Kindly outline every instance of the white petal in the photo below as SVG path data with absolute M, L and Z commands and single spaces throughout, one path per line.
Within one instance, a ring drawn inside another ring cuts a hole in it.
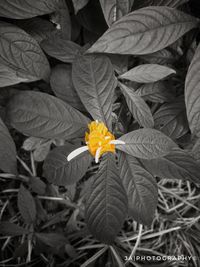
M 99 161 L 100 156 L 100 152 L 102 148 L 100 147 L 96 150 L 95 159 L 95 163 L 98 163 Z
M 82 153 L 89 150 L 88 146 L 85 146 L 78 148 L 71 152 L 67 157 L 67 161 L 70 161 L 77 156 Z
M 110 144 L 119 145 L 117 144 L 121 145 L 125 144 L 125 142 L 121 140 L 112 140 L 111 139 Z

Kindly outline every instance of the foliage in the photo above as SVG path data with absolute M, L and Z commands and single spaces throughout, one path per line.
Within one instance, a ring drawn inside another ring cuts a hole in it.
M 169 255 L 174 253 L 197 256 L 196 261 L 184 262 L 182 266 L 200 266 L 198 213 L 200 208 L 197 204 L 200 180 L 199 149 L 200 125 L 200 75 L 199 14 L 193 11 L 196 4 L 186 0 L 144 0 L 117 0 L 113 1 L 93 0 L 80 1 L 50 0 L 2 0 L 0 4 L 0 180 L 2 186 L 1 196 L 0 231 L 2 235 L 1 264 L 25 264 L 51 266 L 124 266 L 125 257 L 130 255 L 128 264 L 135 266 L 145 266 L 146 262 L 137 262 L 132 259 L 137 250 L 137 255 Z M 175 266 L 173 261 L 164 261 L 162 266 Z M 162 234 L 167 234 L 166 241 L 163 241 Z M 178 238 L 182 243 L 178 251 Z

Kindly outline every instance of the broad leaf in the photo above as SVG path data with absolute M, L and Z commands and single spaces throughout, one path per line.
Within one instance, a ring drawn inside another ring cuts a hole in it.
M 114 94 L 114 90 L 116 86 L 116 82 L 112 65 L 110 61 L 107 57 L 103 56 L 89 55 L 77 57 L 75 62 L 73 63 L 72 74 L 73 82 L 79 96 L 81 100 L 85 107 L 92 116 L 94 120 L 98 120 L 104 122 L 110 129 L 112 126 L 112 115 L 111 117 L 112 110 L 112 106 Z
M 53 96 L 44 93 L 38 92 L 28 91 L 24 91 L 14 95 L 9 102 L 7 108 L 7 116 L 8 120 L 13 127 L 19 131 L 27 135 L 32 136 L 44 138 L 71 139 L 83 136 L 87 127 L 88 122 L 89 124 L 89 119 L 88 119 L 78 111 L 66 103 L 59 99 Z
M 149 159 L 161 157 L 166 155 L 171 152 L 172 148 L 177 147 L 175 143 L 168 137 L 159 131 L 158 130 L 150 129 L 141 129 L 130 132 L 124 135 L 120 138 L 118 139 L 125 142 L 125 144 L 121 145 L 116 145 L 116 148 L 128 154 L 138 158 Z
M 179 149 L 173 151 L 165 157 L 151 160 L 141 160 L 144 165 L 152 175 L 162 178 L 174 179 L 178 179 L 189 180 L 195 183 L 200 184 L 200 168 L 199 164 L 190 154 L 185 151 Z
M 88 4 L 89 0 L 81 0 L 83 1 L 77 0 L 72 0 L 73 6 L 74 6 L 75 14 L 76 14 L 83 8 Z
M 53 57 L 63 62 L 68 63 L 72 63 L 79 52 L 81 48 L 79 45 L 67 39 L 60 35 L 55 34 L 41 42 L 41 46 L 46 53 L 52 57 Z
M 134 3 L 134 8 L 139 8 L 147 6 L 166 6 L 174 8 L 179 6 L 185 3 L 189 2 L 189 0 L 147 0 L 139 1 L 141 0 L 136 0 Z
M 127 192 L 129 203 L 129 214 L 138 222 L 146 225 L 150 225 L 154 217 L 154 214 L 157 204 L 158 195 L 157 190 L 157 186 L 156 182 L 154 178 L 143 166 L 139 160 L 127 154 L 120 152 L 119 155 L 119 163 L 120 175 L 125 188 Z
M 172 74 L 176 74 L 175 70 L 172 69 L 168 67 L 156 64 L 143 64 L 133 68 L 119 77 L 119 78 L 124 79 L 125 79 L 139 83 L 150 83 L 158 81 Z
M 73 85 L 72 80 L 72 68 L 70 65 L 60 64 L 56 66 L 52 69 L 52 70 L 50 78 L 50 85 L 56 96 L 69 104 L 75 108 L 83 111 L 85 109 Z
M 157 129 L 161 131 L 167 135 L 168 136 L 174 139 L 179 138 L 188 132 L 189 130 L 186 114 L 185 107 L 184 103 L 181 101 L 176 101 L 176 102 L 164 104 L 158 109 L 154 115 L 155 127 Z
M 16 150 L 15 144 L 7 128 L 1 119 L 0 117 L 0 169 L 8 173 L 12 173 L 16 174 L 17 172 Z
M 119 176 L 114 156 L 111 154 L 106 154 L 101 162 L 99 170 L 93 178 L 93 182 L 89 191 L 87 195 L 86 210 L 86 221 L 89 229 L 94 236 L 99 240 L 104 243 L 112 243 L 115 239 L 122 226 L 123 223 L 126 217 L 127 209 L 127 198 L 126 193 Z
M 48 181 L 54 184 L 64 186 L 74 184 L 84 176 L 87 170 L 91 163 L 92 159 L 91 154 L 87 151 L 82 153 L 70 161 L 66 160 L 69 153 L 78 148 L 78 146 L 76 145 L 67 144 L 67 145 L 59 147 L 56 148 L 51 151 L 44 162 L 43 168 L 44 172 L 44 175 Z
M 24 235 L 29 233 L 29 230 L 22 227 L 16 224 L 6 221 L 2 221 L 1 223 L 0 221 L 0 233 L 1 235 L 12 236 L 17 236 Z
M 34 199 L 30 192 L 22 185 L 21 184 L 18 194 L 18 200 L 17 205 L 18 203 L 18 208 L 25 222 L 25 223 L 30 224 L 34 223 L 34 222 L 36 219 L 36 207 Z
M 41 146 L 35 149 L 33 153 L 33 157 L 35 161 L 40 162 L 44 161 L 48 154 L 50 150 L 52 143 L 51 139 L 50 141 L 48 141 Z
M 51 13 L 58 9 L 62 7 L 61 2 L 62 1 L 56 0 L 37 0 L 31 1 L 33 0 L 1 0 L 0 3 L 0 17 L 3 17 L 15 19 L 20 19 L 31 18 L 33 17 Z
M 141 85 L 135 92 L 138 96 L 140 96 L 145 100 L 146 100 L 157 103 L 169 102 L 173 100 L 174 98 L 173 94 L 170 91 L 168 87 L 169 87 L 165 82 L 161 81 L 158 82 Z
M 151 111 L 149 107 L 143 99 L 139 96 L 132 90 L 123 84 L 120 83 L 120 87 L 122 92 L 124 95 L 128 106 L 135 120 L 142 126 L 148 128 L 153 128 L 154 124 L 153 115 L 152 117 Z
M 109 28 L 104 34 L 87 52 L 98 52 L 111 53 L 126 54 L 139 55 L 151 53 L 158 51 L 168 46 L 173 43 L 177 40 L 187 32 L 193 28 L 197 26 L 199 20 L 178 10 L 172 8 L 166 7 L 153 7 L 148 7 L 141 9 L 135 11 L 125 16 L 118 21 Z
M 49 64 L 45 56 L 37 42 L 29 35 L 24 31 L 17 27 L 11 24 L 3 22 L 0 22 L 0 51 L 1 49 L 0 65 L 4 65 L 7 69 L 6 71 L 11 73 L 11 81 L 10 85 L 16 83 L 23 81 L 27 82 L 39 80 L 41 79 L 48 80 L 50 72 Z M 10 47 L 10 49 L 7 48 Z
M 200 92 L 199 88 L 200 84 L 200 44 L 196 50 L 195 54 L 191 63 L 186 77 L 185 88 L 185 99 L 187 115 L 188 120 L 191 131 L 194 135 L 200 136 Z
M 128 14 L 131 9 L 132 5 L 132 0 L 112 0 L 108 1 L 104 0 L 100 0 L 100 2 L 105 19 L 108 25 L 109 26 L 110 26 L 119 19 L 125 15 Z

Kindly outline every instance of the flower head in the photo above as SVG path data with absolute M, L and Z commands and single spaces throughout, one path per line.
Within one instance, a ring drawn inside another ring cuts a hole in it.
M 86 132 L 85 137 L 86 146 L 79 148 L 70 153 L 67 158 L 68 160 L 69 161 L 81 153 L 88 150 L 95 157 L 95 161 L 97 164 L 101 155 L 107 152 L 111 152 L 114 153 L 115 151 L 115 144 L 122 144 L 123 141 L 117 140 L 115 140 L 115 138 L 113 134 L 108 131 L 108 129 L 103 122 L 93 121 L 88 125 L 89 131 L 90 132 Z
M 90 152 L 94 157 L 98 151 L 99 158 L 103 153 L 108 152 L 115 152 L 115 145 L 111 143 L 112 140 L 116 140 L 115 139 L 114 135 L 110 133 L 105 125 L 101 122 L 93 121 L 88 126 L 89 130 L 89 134 L 88 132 L 86 132 L 85 137 L 86 144 L 87 144 Z

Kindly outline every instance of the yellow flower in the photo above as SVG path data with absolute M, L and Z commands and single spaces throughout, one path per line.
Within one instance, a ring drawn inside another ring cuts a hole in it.
M 69 161 L 81 153 L 88 150 L 95 157 L 95 161 L 97 164 L 101 155 L 107 152 L 111 152 L 114 153 L 115 151 L 115 144 L 124 144 L 124 142 L 119 140 L 115 140 L 115 138 L 113 134 L 108 131 L 108 129 L 103 122 L 93 121 L 88 126 L 89 130 L 89 134 L 88 132 L 86 132 L 85 137 L 86 146 L 79 148 L 73 151 L 68 155 L 67 160 Z

